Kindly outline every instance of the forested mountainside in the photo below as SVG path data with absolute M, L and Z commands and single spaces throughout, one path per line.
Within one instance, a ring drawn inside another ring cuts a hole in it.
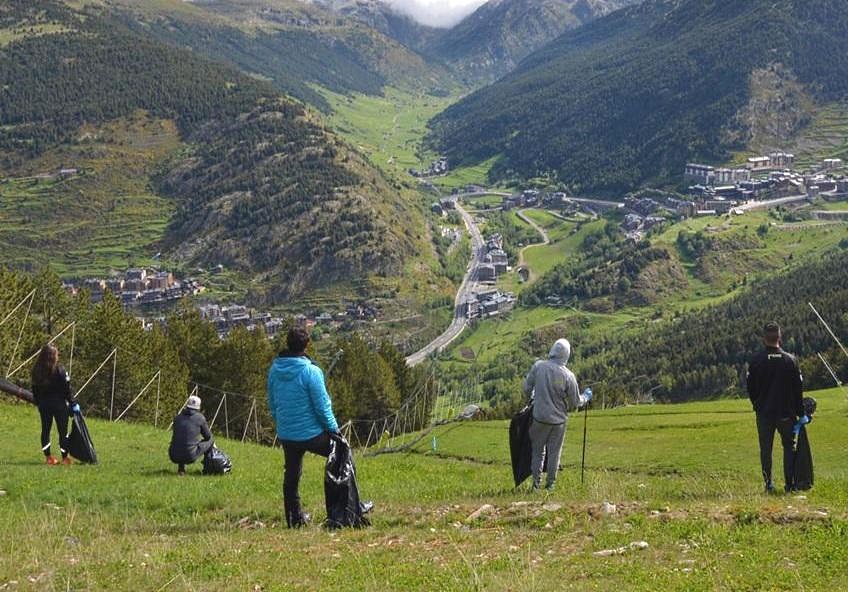
M 454 27 L 443 31 L 429 45 L 426 50 L 456 68 L 462 75 L 471 80 L 494 80 L 511 71 L 522 59 L 568 30 L 574 29 L 603 15 L 633 3 L 639 0 L 490 0 Z
M 178 0 L 163 0 L 152 5 L 124 0 L 109 0 L 107 12 L 141 35 L 151 36 L 174 46 L 191 49 L 202 56 L 233 65 L 246 72 L 268 80 L 279 90 L 326 111 L 330 107 L 314 85 L 342 94 L 356 92 L 373 95 L 381 94 L 386 84 L 422 92 L 442 91 L 452 85 L 451 76 L 443 66 L 432 64 L 393 38 L 390 33 L 348 16 L 295 0 L 224 0 L 208 3 L 187 4 Z
M 389 189 L 381 174 L 320 124 L 302 106 L 285 97 L 268 83 L 135 33 L 97 12 L 76 11 L 56 2 L 15 0 L 0 7 L 0 25 L 7 41 L 0 48 L 0 117 L 4 124 L 0 136 L 2 175 L 32 174 L 41 156 L 67 148 L 98 162 L 82 178 L 88 184 L 109 183 L 110 163 L 98 160 L 98 137 L 111 122 L 139 116 L 175 123 L 179 145 L 145 170 L 133 164 L 119 174 L 140 177 L 173 201 L 176 211 L 161 241 L 176 258 L 190 265 L 226 263 L 241 272 L 275 282 L 268 298 L 275 301 L 341 279 L 352 279 L 374 273 L 394 273 L 411 250 L 418 212 Z M 45 243 L 20 245 L 44 259 L 61 256 L 68 244 L 45 239 Z M 114 194 L 88 214 L 99 217 L 116 206 Z M 39 205 L 25 205 L 14 214 L 32 220 Z M 82 192 L 77 201 L 97 200 L 109 187 L 96 187 L 101 192 Z M 85 239 L 72 233 L 67 240 Z M 72 179 L 63 191 L 73 191 Z
M 514 72 L 447 109 L 432 122 L 432 143 L 455 162 L 476 163 L 501 155 L 492 173 L 494 177 L 552 175 L 578 192 L 593 191 L 616 192 L 648 183 L 666 183 L 678 180 L 685 162 L 695 160 L 720 163 L 730 158 L 731 152 L 745 149 L 756 125 L 774 127 L 789 137 L 809 122 L 805 108 L 845 99 L 848 88 L 848 18 L 842 2 L 831 0 L 650 0 L 645 4 L 621 10 L 564 35 L 526 59 Z M 764 91 L 778 95 L 776 100 L 758 101 Z M 769 125 L 785 121 L 791 125 Z

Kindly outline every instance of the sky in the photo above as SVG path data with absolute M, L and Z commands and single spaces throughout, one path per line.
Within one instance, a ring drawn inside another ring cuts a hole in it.
M 487 1 L 485 0 L 385 0 L 397 10 L 407 14 L 422 24 L 439 27 L 451 27 Z

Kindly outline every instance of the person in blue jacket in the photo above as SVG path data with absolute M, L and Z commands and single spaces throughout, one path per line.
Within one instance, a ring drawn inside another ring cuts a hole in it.
M 331 449 L 330 434 L 339 432 L 322 370 L 307 357 L 306 353 L 310 340 L 309 333 L 303 328 L 297 327 L 290 330 L 287 335 L 287 352 L 282 353 L 273 362 L 268 374 L 267 390 L 269 410 L 275 422 L 277 435 L 282 444 L 285 462 L 283 491 L 286 520 L 290 528 L 302 527 L 308 523 L 310 516 L 302 511 L 299 494 L 299 484 L 302 472 L 303 457 L 307 451 L 327 458 Z

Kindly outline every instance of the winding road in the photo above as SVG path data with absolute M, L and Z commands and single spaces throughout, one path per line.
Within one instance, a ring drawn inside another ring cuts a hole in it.
M 457 202 L 456 209 L 462 218 L 471 238 L 472 254 L 467 270 L 456 296 L 455 301 L 454 317 L 450 325 L 444 332 L 422 349 L 405 358 L 408 365 L 414 366 L 424 361 L 428 356 L 445 348 L 459 336 L 468 324 L 468 320 L 463 310 L 462 305 L 470 296 L 476 281 L 478 267 L 482 263 L 485 252 L 485 247 L 482 235 L 476 223 L 470 213 Z

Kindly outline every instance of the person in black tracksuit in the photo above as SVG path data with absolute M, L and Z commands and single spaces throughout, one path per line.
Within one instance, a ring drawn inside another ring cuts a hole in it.
M 59 365 L 59 353 L 56 347 L 48 344 L 41 349 L 32 371 L 32 390 L 35 402 L 38 408 L 41 422 L 41 445 L 47 464 L 54 465 L 60 462 L 51 455 L 51 441 L 50 437 L 52 425 L 55 422 L 59 435 L 59 444 L 63 464 L 72 464 L 68 454 L 68 444 L 67 440 L 69 416 L 69 407 L 73 408 L 76 403 L 70 384 L 70 377 L 63 367 Z
M 747 378 L 747 391 L 756 413 L 762 472 L 767 492 L 774 492 L 774 485 L 772 479 L 772 452 L 775 431 L 779 432 L 783 448 L 783 463 L 786 491 L 792 487 L 794 455 L 793 447 L 794 439 L 793 427 L 799 418 L 804 415 L 803 398 L 803 380 L 796 359 L 781 348 L 781 328 L 775 323 L 770 323 L 765 326 L 763 339 L 766 348 L 756 355 L 749 363 Z
M 189 397 L 185 408 L 173 419 L 173 432 L 169 450 L 170 461 L 178 465 L 178 475 L 185 475 L 185 464 L 191 464 L 211 450 L 213 443 L 212 435 L 205 416 L 200 412 L 201 402 L 200 398 L 194 395 Z

